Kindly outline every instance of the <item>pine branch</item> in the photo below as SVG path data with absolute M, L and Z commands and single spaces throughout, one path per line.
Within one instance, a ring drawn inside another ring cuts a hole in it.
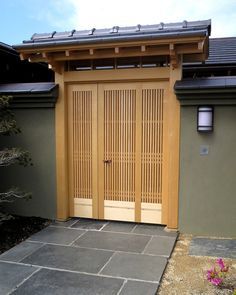
M 7 96 L 3 96 L 1 97 L 0 98 L 0 134 L 7 135 L 20 133 L 21 132 L 20 128 L 17 127 L 15 119 L 15 115 L 9 109 L 9 105 L 11 98 L 12 97 Z
M 31 193 L 21 191 L 17 188 L 13 188 L 5 192 L 1 192 L 0 195 L 0 203 L 10 203 L 18 199 L 27 199 L 31 198 Z
M 6 148 L 8 149 L 0 150 L 0 167 L 7 166 L 9 166 L 13 164 L 19 164 L 25 166 L 32 165 L 32 161 L 31 159 L 28 151 L 24 151 L 18 148 L 10 148 L 12 149 Z

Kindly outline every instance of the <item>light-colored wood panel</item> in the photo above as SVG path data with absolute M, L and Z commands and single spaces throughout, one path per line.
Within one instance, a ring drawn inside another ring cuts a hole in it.
M 76 198 L 74 198 L 74 216 L 77 216 L 87 218 L 93 218 L 93 203 L 92 199 Z
M 134 177 L 132 167 L 135 161 L 134 156 L 134 147 L 132 142 L 130 142 L 130 135 L 127 131 L 134 132 L 134 122 L 136 99 L 136 93 L 135 86 L 116 84 L 103 85 L 103 89 L 104 105 L 104 156 L 103 160 L 108 161 L 104 163 L 104 200 L 125 201 L 134 201 L 135 192 L 134 189 Z M 129 181 L 129 187 L 128 184 L 128 179 Z
M 97 209 L 97 84 L 92 85 L 68 85 L 68 118 L 69 135 L 68 139 L 69 155 L 69 159 L 70 199 L 72 200 L 77 198 L 82 199 L 93 199 L 93 214 L 91 217 L 97 218 L 98 214 Z M 78 211 L 78 205 L 75 212 L 74 210 L 73 215 Z
M 152 80 L 169 80 L 169 67 L 164 67 L 162 68 L 150 68 L 144 69 L 146 68 L 134 69 L 109 70 L 89 71 L 82 71 L 64 72 L 64 81 L 67 82 L 77 82 L 75 83 L 82 82 L 101 82 L 114 81 L 118 81 L 122 82 L 123 81 L 128 82 L 133 80 L 137 81 Z
M 68 165 L 67 158 L 68 154 L 67 149 L 67 133 L 68 129 L 67 122 L 67 101 L 66 97 L 64 80 L 64 76 L 59 74 L 55 73 L 55 83 L 59 84 L 59 96 L 57 101 L 55 113 L 56 115 L 55 122 L 56 120 L 56 167 L 57 189 L 57 220 L 66 220 L 70 216 L 69 209 L 70 205 L 69 204 L 69 199 L 68 176 Z
M 163 119 L 165 123 L 163 126 L 163 165 L 162 170 L 163 168 L 162 179 L 163 188 L 162 186 L 163 197 L 164 196 L 162 200 L 162 224 L 166 224 L 167 226 L 168 220 L 168 206 L 169 196 L 168 198 L 169 190 L 168 192 L 169 186 L 169 182 L 170 178 L 169 173 L 169 165 L 168 165 L 170 149 L 169 151 L 169 135 L 170 137 L 169 130 L 169 87 L 165 88 L 165 93 L 163 97 L 163 108 L 164 110 L 163 115 Z M 172 150 L 173 153 L 176 150 Z
M 177 68 L 170 67 L 170 81 L 169 86 L 168 109 L 168 130 L 169 138 L 168 143 L 169 147 L 168 152 L 168 172 L 169 179 L 168 184 L 168 203 L 167 224 L 168 228 L 173 229 L 178 229 L 178 205 L 179 183 L 179 147 L 180 125 L 180 106 L 179 102 L 176 98 L 174 91 L 174 84 L 176 80 L 181 80 L 182 74 L 182 69 L 181 65 Z M 181 63 L 181 57 L 179 57 L 180 61 Z
M 136 112 L 136 117 L 135 124 L 136 122 L 135 136 L 136 140 L 135 144 L 135 221 L 137 222 L 141 222 L 141 184 L 142 180 L 141 171 L 141 155 L 142 149 L 141 151 L 142 139 L 142 93 L 141 84 L 137 85 Z
M 154 204 L 146 203 L 142 203 L 141 208 L 141 222 L 146 223 L 162 224 L 162 205 L 160 204 Z
M 111 220 L 129 221 L 134 222 L 135 220 L 135 203 L 133 202 L 112 201 L 105 200 L 104 203 L 104 219 Z
M 97 142 L 98 152 L 98 168 L 97 172 L 98 174 L 98 213 L 99 219 L 104 219 L 104 161 L 103 163 L 104 157 L 104 89 L 103 84 L 100 84 L 98 88 L 98 138 Z
M 162 199 L 167 196 L 163 194 L 163 158 L 164 152 L 163 145 L 164 137 L 168 136 L 163 131 L 163 127 L 167 123 L 163 115 L 166 110 L 164 108 L 163 101 L 165 94 L 165 89 L 167 88 L 167 84 L 160 85 L 157 83 L 148 84 L 144 83 L 142 91 L 142 157 L 141 155 L 142 163 L 142 168 L 141 166 L 142 174 L 142 202 L 155 203 L 162 203 Z
M 92 186 L 98 189 L 98 196 L 93 195 L 93 218 L 121 220 L 168 224 L 170 211 L 169 204 L 170 200 L 169 196 L 170 188 L 174 194 L 177 186 L 173 187 L 174 180 L 168 174 L 170 167 L 169 161 L 175 157 L 175 145 L 173 141 L 171 151 L 166 147 L 170 145 L 174 127 L 169 118 L 170 109 L 169 98 L 169 82 L 137 82 L 133 83 L 120 83 L 84 84 L 73 85 L 69 87 L 79 87 L 82 92 L 81 117 L 83 122 L 91 122 L 87 124 L 78 124 L 78 134 L 90 134 L 92 135 L 74 142 L 82 146 L 83 151 L 92 150 L 92 154 L 98 154 L 93 159 L 95 169 L 91 168 L 91 163 L 82 167 L 83 174 L 81 179 L 76 178 L 73 183 L 81 181 L 77 186 L 84 187 L 87 193 Z M 93 100 L 92 101 L 88 89 L 94 88 Z M 135 208 L 131 214 L 129 203 L 135 203 Z M 92 185 L 94 176 L 98 176 L 98 181 Z M 120 204 L 127 204 L 126 208 L 120 209 Z M 172 212 L 176 212 L 179 207 L 172 207 Z M 106 202 L 114 202 L 112 206 L 105 205 Z M 73 109 L 79 109 L 78 104 L 74 104 Z M 111 163 L 104 163 L 104 160 L 111 160 Z M 97 146 L 92 143 L 97 140 Z M 178 174 L 178 170 L 171 173 Z M 148 204 L 154 207 L 143 206 Z M 156 204 L 162 207 L 155 208 Z M 95 136 L 91 134 L 95 130 Z M 87 159 L 87 153 L 83 158 Z
M 98 208 L 99 206 L 98 201 L 98 179 L 99 175 L 98 166 L 98 89 L 97 85 L 93 86 L 92 107 L 92 122 L 91 126 L 92 140 L 91 144 L 92 152 L 92 160 L 91 164 L 92 176 L 92 181 L 91 179 L 92 184 L 92 188 L 93 206 L 93 218 L 99 218 Z

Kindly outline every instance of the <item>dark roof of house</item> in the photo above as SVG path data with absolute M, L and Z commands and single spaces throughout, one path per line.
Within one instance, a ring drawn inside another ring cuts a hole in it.
M 184 63 L 184 69 L 191 69 L 192 71 L 197 70 L 200 68 L 203 69 L 209 69 L 210 67 L 214 68 L 216 67 L 231 66 L 236 65 L 236 37 L 227 37 L 223 38 L 209 38 L 209 57 L 203 62 Z
M 126 27 L 115 26 L 110 29 L 97 29 L 93 28 L 90 30 L 85 30 L 79 31 L 75 30 L 64 32 L 57 32 L 38 34 L 34 34 L 31 38 L 31 40 L 23 41 L 23 43 L 19 45 L 15 45 L 14 48 L 18 49 L 23 48 L 27 48 L 64 45 L 83 44 L 89 44 L 110 42 L 138 40 L 146 40 L 162 38 L 186 37 L 193 36 L 209 36 L 211 31 L 211 20 L 205 20 L 203 21 L 193 21 L 189 22 L 185 21 L 176 23 L 162 23 L 154 25 L 141 25 Z
M 236 76 L 231 76 L 229 77 L 211 77 L 203 78 L 189 79 L 185 79 L 178 81 L 176 81 L 174 88 L 176 92 L 181 91 L 203 90 L 208 89 L 229 89 L 236 88 Z
M 174 88 L 175 89 L 175 93 L 177 97 L 180 101 L 182 105 L 200 105 L 198 104 L 229 105 L 236 104 L 236 76 L 231 76 L 229 77 L 213 77 L 190 79 L 184 79 L 180 81 L 176 81 Z
M 20 108 L 37 107 L 54 107 L 58 96 L 58 85 L 52 82 L 46 82 L 42 83 L 18 83 L 0 84 L 0 95 L 10 96 L 14 99 L 11 104 L 14 107 Z
M 50 92 L 56 88 L 57 86 L 55 83 L 51 82 L 45 82 L 41 83 L 14 83 L 4 84 L 0 84 L 0 94 L 5 94 L 5 95 L 17 93 L 26 94 L 33 94 L 46 93 Z
M 236 37 L 230 37 L 228 38 L 214 38 L 210 39 L 209 48 L 209 56 L 207 60 L 206 59 L 205 64 L 211 64 L 211 65 L 215 64 L 236 63 Z
M 14 48 L 13 50 L 13 47 L 9 45 L 2 42 L 0 42 L 0 51 L 3 52 L 12 54 L 17 55 L 18 55 L 18 54 Z

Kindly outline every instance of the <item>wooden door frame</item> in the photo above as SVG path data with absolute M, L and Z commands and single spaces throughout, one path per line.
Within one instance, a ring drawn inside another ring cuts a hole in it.
M 179 103 L 174 93 L 174 85 L 175 81 L 181 79 L 182 67 L 181 62 L 178 68 L 172 66 L 159 68 L 139 69 L 129 69 L 74 72 L 64 72 L 62 68 L 61 74 L 55 72 L 55 81 L 59 86 L 59 95 L 56 107 L 56 165 L 57 187 L 57 220 L 67 220 L 70 216 L 69 186 L 68 147 L 68 106 L 67 102 L 68 96 L 68 89 L 67 85 L 75 83 L 80 84 L 80 83 L 133 82 L 147 81 L 148 82 L 154 81 L 158 82 L 165 81 L 169 82 L 168 109 L 168 171 L 169 182 L 168 185 L 168 196 L 163 204 L 162 223 L 167 225 L 168 228 L 178 229 L 178 206 L 179 172 L 179 155 L 180 107 Z

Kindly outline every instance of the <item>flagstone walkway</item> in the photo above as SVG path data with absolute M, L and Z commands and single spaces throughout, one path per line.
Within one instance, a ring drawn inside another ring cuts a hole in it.
M 91 295 L 95 294 L 108 295 L 152 295 L 156 293 L 164 271 L 176 241 L 177 233 L 164 231 L 164 226 L 149 225 L 130 223 L 101 221 L 86 219 L 73 219 L 66 222 L 54 222 L 49 226 L 0 256 L 0 295 L 10 294 L 59 295 L 72 295 L 76 294 Z

